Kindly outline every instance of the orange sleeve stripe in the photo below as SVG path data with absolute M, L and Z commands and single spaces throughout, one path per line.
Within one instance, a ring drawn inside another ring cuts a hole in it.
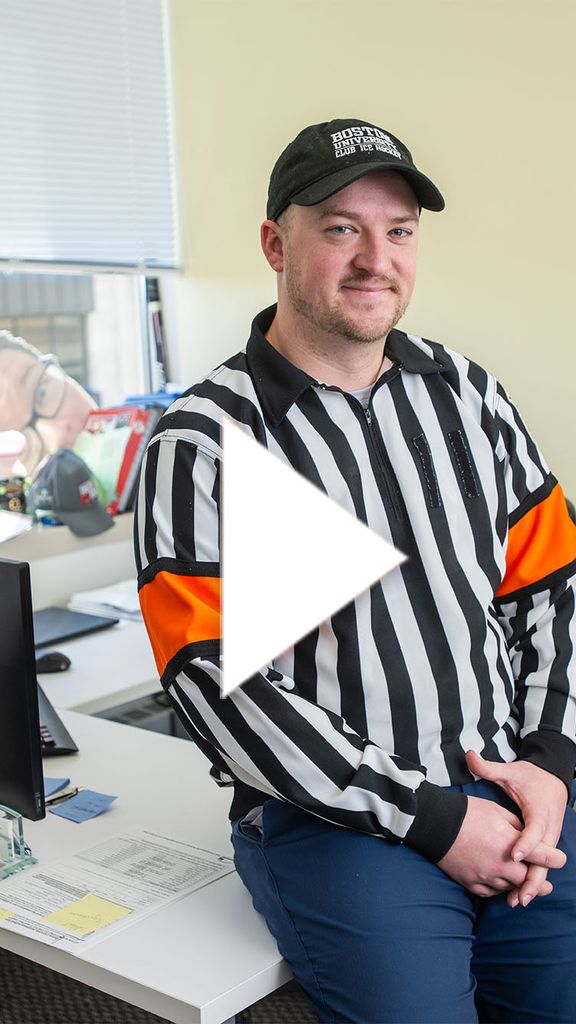
M 549 496 L 524 515 L 509 531 L 506 561 L 506 574 L 497 592 L 497 598 L 512 593 L 545 578 L 576 559 L 576 526 L 569 517 L 561 487 L 557 484 Z
M 209 640 L 218 640 L 221 635 L 220 590 L 221 579 L 212 577 L 179 576 L 162 570 L 140 590 L 140 604 L 152 647 L 159 675 L 162 676 L 167 665 L 180 649 L 191 643 Z

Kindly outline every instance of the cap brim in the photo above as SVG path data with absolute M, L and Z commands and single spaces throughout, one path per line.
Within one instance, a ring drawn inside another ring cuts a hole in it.
M 343 188 L 364 176 L 377 170 L 392 170 L 406 178 L 413 190 L 421 206 L 432 211 L 439 212 L 445 208 L 444 198 L 430 179 L 417 170 L 399 163 L 396 159 L 383 161 L 372 160 L 368 163 L 344 167 L 312 184 L 291 197 L 290 202 L 297 205 L 310 206 L 319 203 L 335 194 Z
M 59 509 L 54 513 L 58 518 L 63 523 L 69 527 L 75 535 L 83 537 L 93 536 L 105 531 L 114 525 L 114 519 L 100 506 L 86 508 L 76 512 L 63 512 Z

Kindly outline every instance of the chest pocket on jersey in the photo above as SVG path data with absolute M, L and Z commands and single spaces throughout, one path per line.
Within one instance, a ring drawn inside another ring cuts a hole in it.
M 425 435 L 421 434 L 416 437 L 412 438 L 412 442 L 421 462 L 428 500 L 428 504 L 430 508 L 437 508 L 441 507 L 441 500 L 439 487 L 429 446 Z
M 448 436 L 454 455 L 457 464 L 465 494 L 469 498 L 477 498 L 479 494 L 478 484 L 465 437 L 461 430 L 450 431 Z
M 464 434 L 460 429 L 448 433 L 448 439 L 451 447 L 458 472 L 462 489 L 467 498 L 476 498 L 480 495 L 475 471 Z M 440 490 L 429 445 L 424 433 L 412 438 L 412 442 L 420 460 L 429 508 L 439 509 L 442 505 Z

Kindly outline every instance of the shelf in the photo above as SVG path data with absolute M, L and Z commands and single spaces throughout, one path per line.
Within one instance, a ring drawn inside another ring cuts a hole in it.
M 31 561 L 58 556 L 108 545 L 132 540 L 133 520 L 133 512 L 115 516 L 114 526 L 110 529 L 91 537 L 78 537 L 66 526 L 45 526 L 41 524 L 34 525 L 31 530 L 12 539 L 0 544 L 0 557 L 18 560 Z

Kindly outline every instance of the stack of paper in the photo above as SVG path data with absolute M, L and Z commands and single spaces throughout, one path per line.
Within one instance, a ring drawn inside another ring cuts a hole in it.
M 188 841 L 169 837 L 144 829 L 136 830 L 114 836 L 59 862 L 52 862 L 21 872 L 2 882 L 0 894 L 0 928 L 12 931 L 78 955 L 97 942 L 233 872 L 234 864 L 231 858 L 193 846 Z
M 69 608 L 80 612 L 114 618 L 122 618 L 140 622 L 142 618 L 138 599 L 136 579 L 129 579 L 116 584 L 101 588 L 76 593 L 71 596 L 69 603 Z
M 30 515 L 4 510 L 0 510 L 0 543 L 12 539 L 31 528 L 33 520 Z

